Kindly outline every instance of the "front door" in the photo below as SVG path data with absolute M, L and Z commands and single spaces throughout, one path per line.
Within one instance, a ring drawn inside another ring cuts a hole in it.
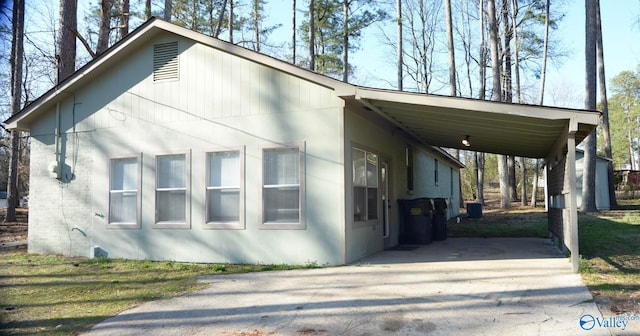
M 390 194 L 390 186 L 389 177 L 391 176 L 390 171 L 390 160 L 385 158 L 381 160 L 380 172 L 381 178 L 381 192 L 382 214 L 382 233 L 384 241 L 384 248 L 387 249 L 391 247 L 390 234 L 390 221 L 389 223 L 390 214 L 389 214 L 391 205 Z

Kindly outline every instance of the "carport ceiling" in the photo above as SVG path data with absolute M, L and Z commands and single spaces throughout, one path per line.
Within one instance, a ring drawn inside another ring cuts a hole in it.
M 356 104 L 369 111 L 374 111 L 428 145 L 534 158 L 546 158 L 566 137 L 571 119 L 577 124 L 576 143 L 581 142 L 597 125 L 599 118 L 599 112 L 570 109 L 505 103 L 472 99 L 359 88 L 356 95 L 350 103 Z M 467 147 L 461 141 L 468 135 L 471 146 Z

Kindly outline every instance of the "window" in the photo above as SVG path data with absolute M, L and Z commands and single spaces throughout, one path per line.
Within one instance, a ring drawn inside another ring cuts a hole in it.
M 189 208 L 189 195 L 190 175 L 188 170 L 189 166 L 189 155 L 186 153 L 162 155 L 156 156 L 156 218 L 155 227 L 172 228 L 188 228 L 190 216 Z
M 407 191 L 411 193 L 412 192 L 414 191 L 414 154 L 413 149 L 411 146 L 407 145 L 405 155 L 406 165 Z
M 304 229 L 304 207 L 303 203 L 304 195 L 304 151 L 299 147 L 290 147 L 265 148 L 262 153 L 263 171 L 263 191 L 262 228 Z
M 140 228 L 140 206 L 141 202 L 140 193 L 140 172 L 141 174 L 140 156 L 134 157 L 114 158 L 109 161 L 109 206 L 108 227 L 117 228 Z
M 242 150 L 231 150 L 227 151 L 222 151 L 210 152 L 206 154 L 206 223 L 205 228 L 229 228 L 243 229 L 244 197 L 243 187 L 244 163 Z
M 378 156 L 376 154 L 355 148 L 352 149 L 353 172 L 353 193 L 354 221 L 363 221 L 377 219 L 378 207 L 378 199 L 377 195 L 378 187 Z

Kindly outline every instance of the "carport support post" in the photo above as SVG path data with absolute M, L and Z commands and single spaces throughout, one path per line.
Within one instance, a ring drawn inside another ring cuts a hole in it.
M 576 167 L 576 147 L 575 134 L 575 130 L 570 129 L 568 133 L 567 144 L 566 174 L 568 181 L 568 193 L 569 213 L 569 223 L 564 223 L 564 226 L 568 224 L 569 242 L 569 249 L 571 253 L 571 258 L 572 270 L 577 273 L 579 269 L 579 245 L 577 211 L 577 206 Z

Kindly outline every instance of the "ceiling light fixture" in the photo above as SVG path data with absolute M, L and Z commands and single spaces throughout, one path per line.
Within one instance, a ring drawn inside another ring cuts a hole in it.
M 465 135 L 464 140 L 463 138 L 462 143 L 465 147 L 469 147 L 471 146 L 470 139 L 470 135 Z

